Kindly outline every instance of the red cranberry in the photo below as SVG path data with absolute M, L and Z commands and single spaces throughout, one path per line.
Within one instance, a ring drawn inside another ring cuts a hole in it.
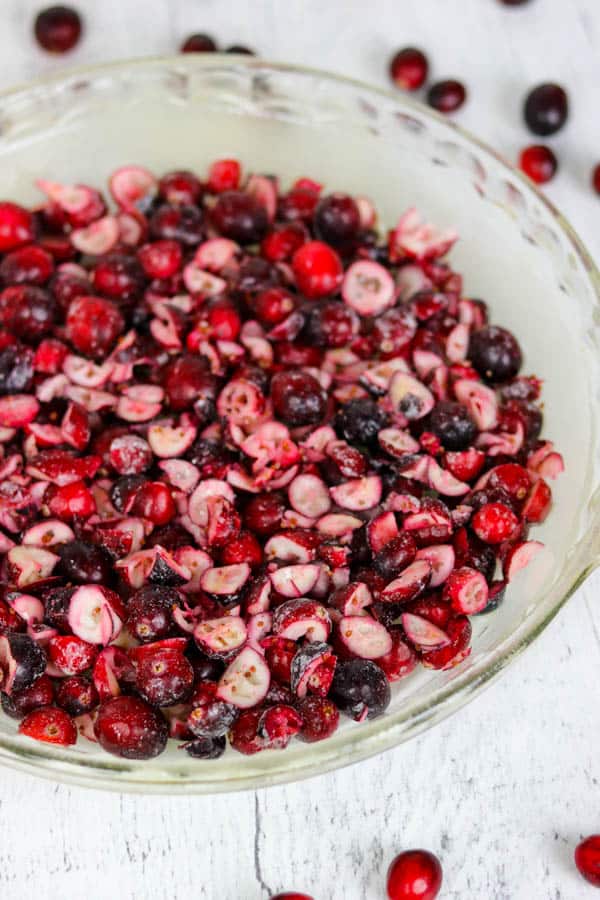
M 172 630 L 173 624 L 172 611 L 180 606 L 181 596 L 178 591 L 172 588 L 156 585 L 144 585 L 131 596 L 127 605 L 127 616 L 126 623 L 131 634 L 143 643 L 147 643 L 166 638 Z
M 552 83 L 544 83 L 531 90 L 526 99 L 524 107 L 524 118 L 530 130 L 537 135 L 544 136 L 552 135 L 562 128 L 568 117 L 568 97 L 564 89 L 559 85 Z
M 22 720 L 19 726 L 19 733 L 40 741 L 65 746 L 75 744 L 77 739 L 77 731 L 71 719 L 65 711 L 56 707 L 49 706 L 44 708 L 34 710 Z
M 482 378 L 492 383 L 507 381 L 517 375 L 522 363 L 522 355 L 520 347 L 515 337 L 507 330 L 498 326 L 485 326 L 474 333 L 470 340 L 468 354 L 472 364 Z
M 422 51 L 413 47 L 406 47 L 396 53 L 391 60 L 389 67 L 390 76 L 395 85 L 405 90 L 414 91 L 420 88 L 425 83 L 428 73 L 428 60 Z
M 143 484 L 136 492 L 132 510 L 134 514 L 148 519 L 156 525 L 166 525 L 176 514 L 176 507 L 170 489 L 162 482 L 154 481 Z
M 247 528 L 259 535 L 264 536 L 272 535 L 278 530 L 286 508 L 286 504 L 281 495 L 274 493 L 255 494 L 248 502 L 244 511 L 244 522 Z
M 10 630 L 13 631 L 22 632 L 26 630 L 26 623 L 16 611 L 4 600 L 0 598 L 0 634 Z
M 138 258 L 147 276 L 151 278 L 168 278 L 175 274 L 180 269 L 183 257 L 180 245 L 174 241 L 164 240 L 145 245 L 138 250 Z
M 89 679 L 82 676 L 76 675 L 61 680 L 58 686 L 56 694 L 56 703 L 71 716 L 78 716 L 92 711 L 99 703 L 98 693 L 94 685 Z
M 295 188 L 287 194 L 280 197 L 278 203 L 278 217 L 284 221 L 290 223 L 311 222 L 317 205 L 319 201 L 319 195 L 315 190 L 303 188 Z
M 286 289 L 276 287 L 261 292 L 252 299 L 252 308 L 257 318 L 265 325 L 274 325 L 284 320 L 293 310 L 295 305 L 291 295 Z
M 34 217 L 29 211 L 14 203 L 6 201 L 0 203 L 0 252 L 5 253 L 34 240 L 36 231 Z
M 164 200 L 167 204 L 180 205 L 195 205 L 200 199 L 203 192 L 203 187 L 201 182 L 194 173 L 187 170 L 175 170 L 164 175 L 159 181 L 158 192 L 159 197 Z
M 244 45 L 235 44 L 226 48 L 225 52 L 227 53 L 241 55 L 255 55 L 254 51 Z
M 308 696 L 299 702 L 297 707 L 303 721 L 302 727 L 299 736 L 301 740 L 311 743 L 326 739 L 336 731 L 339 723 L 339 711 L 333 702 L 327 698 L 316 696 Z
M 335 293 L 341 284 L 343 273 L 342 264 L 336 252 L 326 244 L 319 241 L 311 241 L 299 248 L 294 255 L 292 265 L 298 288 L 305 296 L 311 299 L 317 299 Z
M 302 893 L 292 892 L 285 892 L 272 896 L 270 900 L 313 900 L 313 898 L 308 895 Z
M 37 341 L 52 329 L 56 315 L 56 303 L 50 293 L 42 288 L 25 285 L 7 287 L 0 295 L 0 317 L 16 336 L 20 337 L 27 341 Z
M 225 545 L 221 551 L 221 561 L 223 565 L 231 565 L 241 563 L 247 563 L 253 567 L 259 566 L 263 560 L 263 554 L 261 546 L 253 534 L 247 531 L 241 531 L 236 537 L 232 539 Z
M 436 83 L 431 86 L 427 94 L 427 101 L 433 108 L 442 113 L 450 113 L 459 109 L 465 102 L 467 95 L 466 90 L 463 84 L 456 80 L 445 80 Z
M 201 33 L 195 33 L 188 37 L 181 45 L 180 52 L 185 53 L 210 52 L 216 52 L 218 48 L 216 42 L 208 35 Z
M 554 177 L 558 167 L 558 163 L 555 155 L 551 149 L 543 145 L 531 145 L 524 149 L 521 153 L 519 161 L 519 165 L 522 171 L 536 183 L 541 184 L 548 182 Z
M 175 240 L 187 247 L 194 247 L 202 241 L 204 235 L 203 216 L 201 210 L 195 205 L 177 205 L 170 203 L 161 206 L 153 213 L 149 224 L 151 236 L 157 240 Z
M 600 162 L 594 168 L 592 174 L 592 184 L 594 189 L 596 193 L 600 195 Z
M 214 161 L 209 170 L 207 181 L 207 187 L 210 192 L 219 194 L 231 191 L 237 191 L 240 183 L 242 171 L 240 163 L 235 159 L 222 159 Z
M 25 283 L 39 285 L 45 284 L 51 276 L 54 268 L 53 257 L 41 247 L 34 245 L 30 245 L 15 250 L 8 254 L 2 261 L 0 265 L 0 278 L 6 285 L 15 285 Z
M 143 272 L 136 258 L 115 253 L 104 257 L 97 263 L 92 276 L 93 284 L 97 291 L 117 301 L 125 301 L 137 295 L 141 290 L 143 283 Z
M 217 384 L 214 376 L 207 372 L 206 363 L 201 356 L 182 355 L 170 362 L 163 372 L 163 383 L 171 408 L 178 412 L 190 408 L 200 397 L 212 401 L 216 398 Z
M 280 419 L 286 424 L 292 427 L 303 425 L 315 424 L 323 418 L 326 407 L 326 397 L 317 379 L 307 373 L 299 371 L 291 372 L 278 373 L 271 379 L 271 397 L 275 414 Z
M 277 227 L 270 232 L 263 240 L 261 246 L 261 254 L 267 259 L 272 262 L 281 262 L 291 259 L 296 250 L 307 240 L 307 231 L 301 223 L 291 222 L 289 224 Z
M 412 312 L 405 308 L 393 308 L 378 316 L 374 323 L 373 334 L 377 347 L 385 359 L 404 354 L 417 332 L 417 322 Z
M 580 873 L 586 881 L 595 886 L 600 887 L 600 835 L 591 835 L 581 842 L 577 847 L 574 854 L 575 863 Z
M 516 516 L 508 507 L 501 503 L 495 502 L 485 504 L 474 514 L 471 524 L 476 535 L 487 544 L 498 544 L 510 539 L 514 534 L 518 524 L 518 520 Z
M 268 227 L 268 220 L 266 210 L 253 196 L 239 191 L 229 190 L 220 194 L 211 212 L 212 222 L 221 234 L 241 244 L 250 244 L 259 242 L 264 237 Z
M 307 330 L 311 340 L 320 345 L 332 348 L 342 347 L 349 343 L 357 333 L 359 329 L 359 319 L 355 312 L 346 305 L 337 301 L 332 300 L 320 303 L 311 310 L 307 326 Z
M 307 367 L 320 368 L 323 357 L 323 353 L 322 349 L 315 346 L 309 346 L 305 344 L 301 344 L 297 341 L 292 342 L 286 341 L 278 341 L 275 347 L 276 361 L 282 366 L 288 368 Z
M 64 53 L 72 49 L 79 41 L 82 30 L 82 22 L 78 13 L 70 7 L 58 5 L 42 10 L 36 17 L 34 28 L 35 37 L 40 46 L 49 52 L 56 53 Z
M 93 495 L 83 481 L 76 481 L 60 487 L 52 485 L 47 489 L 44 500 L 53 515 L 58 518 L 70 521 L 75 517 L 86 518 L 96 512 L 96 505 Z
M 13 690 L 10 696 L 3 692 L 1 696 L 2 710 L 13 719 L 21 719 L 35 709 L 42 707 L 50 706 L 54 701 L 54 688 L 50 677 L 44 673 L 30 686 L 19 691 Z
M 409 850 L 398 855 L 390 865 L 387 876 L 387 894 L 390 900 L 435 900 L 439 893 L 442 883 L 442 869 L 439 861 L 435 855 L 425 850 Z
M 82 540 L 75 540 L 60 545 L 55 549 L 60 558 L 60 572 L 66 576 L 69 581 L 81 584 L 91 583 L 109 585 L 112 580 L 112 560 L 107 551 L 102 546 L 91 544 Z
M 124 321 L 119 311 L 112 301 L 97 297 L 88 296 L 78 298 L 72 301 L 69 307 L 66 322 L 66 331 L 67 337 L 73 345 L 80 353 L 93 357 L 104 356 L 111 350 L 116 340 L 123 330 L 124 326 Z
M 428 429 L 439 438 L 444 448 L 450 451 L 457 451 L 464 450 L 472 444 L 477 434 L 477 428 L 465 406 L 459 403 L 450 401 L 441 401 L 435 406 L 428 419 Z
M 194 681 L 194 671 L 190 663 L 182 653 L 175 649 L 165 648 L 146 653 L 138 661 L 136 676 L 136 687 L 142 697 L 154 706 L 170 706 L 184 701 L 190 695 Z
M 166 746 L 168 737 L 167 723 L 161 714 L 144 701 L 134 697 L 120 696 L 106 702 L 100 707 L 94 728 L 95 734 L 103 749 L 114 755 L 130 759 L 150 759 L 162 753 Z
M 341 250 L 348 249 L 356 238 L 361 226 L 360 213 L 357 205 L 351 196 L 337 193 L 325 197 L 319 201 L 314 214 L 314 227 L 317 238 Z

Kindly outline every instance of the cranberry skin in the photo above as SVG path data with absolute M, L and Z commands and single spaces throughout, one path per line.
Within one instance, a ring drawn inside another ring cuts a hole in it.
M 66 324 L 66 330 L 67 338 L 80 353 L 93 357 L 103 356 L 107 355 L 124 328 L 124 320 L 118 309 L 112 301 L 98 297 L 88 296 L 74 299 L 69 306 Z
M 83 676 L 78 675 L 62 679 L 58 685 L 56 695 L 56 703 L 71 716 L 78 716 L 92 711 L 99 703 L 98 693 L 93 683 Z
M 196 33 L 189 36 L 182 44 L 180 48 L 180 52 L 185 53 L 210 52 L 217 52 L 217 44 L 210 36 L 202 33 Z
M 553 83 L 544 83 L 531 90 L 526 98 L 523 112 L 525 121 L 530 130 L 537 135 L 545 137 L 554 134 L 562 128 L 568 117 L 569 107 L 567 94 L 561 86 Z
M 174 241 L 163 240 L 145 245 L 138 250 L 138 258 L 148 278 L 168 278 L 176 274 L 181 266 L 183 256 L 180 245 Z
M 4 253 L 15 249 L 34 240 L 36 235 L 35 219 L 29 211 L 14 203 L 7 201 L 0 203 L 0 252 Z
M 161 714 L 144 701 L 135 697 L 120 696 L 106 702 L 100 707 L 94 727 L 95 735 L 104 750 L 114 755 L 129 759 L 149 759 L 157 756 L 165 750 L 168 737 L 168 726 Z
M 474 514 L 471 523 L 474 532 L 480 539 L 489 544 L 498 544 L 512 537 L 519 523 L 518 519 L 508 506 L 498 502 L 486 503 Z
M 301 893 L 293 892 L 285 892 L 272 896 L 270 900 L 314 900 L 311 896 Z
M 307 336 L 312 343 L 331 348 L 345 347 L 359 331 L 359 319 L 355 312 L 346 305 L 335 300 L 331 300 L 315 305 L 311 311 L 306 329 Z
M 235 44 L 226 48 L 225 52 L 227 53 L 241 55 L 255 55 L 255 52 L 251 49 L 243 45 Z
M 326 244 L 320 241 L 310 241 L 299 248 L 295 253 L 292 260 L 292 266 L 297 285 L 300 292 L 310 299 L 318 299 L 335 293 L 340 286 L 343 276 L 342 262 L 336 252 Z
M 171 203 L 160 206 L 153 214 L 149 222 L 150 234 L 155 240 L 175 240 L 187 247 L 194 247 L 203 240 L 204 234 L 203 216 L 201 210 L 196 205 L 176 205 Z
M 346 661 L 338 661 L 334 675 L 330 693 L 331 698 L 342 712 L 358 721 L 362 721 L 363 717 L 376 718 L 386 710 L 391 700 L 391 693 L 388 681 L 380 667 L 370 660 L 354 659 Z
M 247 531 L 241 531 L 237 536 L 229 541 L 221 550 L 220 558 L 223 565 L 231 565 L 241 563 L 247 563 L 252 567 L 259 566 L 263 560 L 263 552 L 261 546 L 254 535 Z
M 76 540 L 57 546 L 55 550 L 60 559 L 60 571 L 66 576 L 69 581 L 81 584 L 93 583 L 108 586 L 112 583 L 113 577 L 112 561 L 110 555 L 103 547 L 80 540 Z
M 594 168 L 592 174 L 592 185 L 595 192 L 600 195 L 600 162 Z
M 185 750 L 192 758 L 201 759 L 216 759 L 223 755 L 227 745 L 226 736 L 216 738 L 198 738 L 185 744 Z
M 427 94 L 427 100 L 428 104 L 439 112 L 446 114 L 458 110 L 465 102 L 467 95 L 466 90 L 463 84 L 456 80 L 446 80 L 438 82 L 431 86 Z
M 11 631 L 22 632 L 26 631 L 26 622 L 4 599 L 0 599 L 0 634 L 3 634 L 7 631 Z
M 339 711 L 333 702 L 329 699 L 317 696 L 308 696 L 298 702 L 297 709 L 303 721 L 302 727 L 298 737 L 305 742 L 311 743 L 323 740 L 331 736 L 337 729 L 339 722 Z
M 75 744 L 77 739 L 77 731 L 71 719 L 65 711 L 57 707 L 49 706 L 32 711 L 22 720 L 19 726 L 19 733 L 43 742 L 66 746 Z
M 314 219 L 314 228 L 316 237 L 338 249 L 344 250 L 351 246 L 360 231 L 361 226 L 360 213 L 357 205 L 351 196 L 338 193 L 324 197 L 320 200 L 315 210 Z
M 252 195 L 237 191 L 227 191 L 219 195 L 211 213 L 212 222 L 221 234 L 243 245 L 260 242 L 266 234 L 268 227 L 268 217 L 265 209 Z
M 170 489 L 162 482 L 155 481 L 145 483 L 137 490 L 131 513 L 148 519 L 156 525 L 164 525 L 171 521 L 176 514 L 176 507 Z
M 90 291 L 90 283 L 84 278 L 74 276 L 60 271 L 55 274 L 50 283 L 49 288 L 63 313 L 67 311 L 72 300 L 88 295 Z
M 209 170 L 207 181 L 207 188 L 210 192 L 218 194 L 224 193 L 230 191 L 237 191 L 240 183 L 242 172 L 241 166 L 238 160 L 234 159 L 219 159 L 212 163 Z
M 82 29 L 82 22 L 78 13 L 70 7 L 58 5 L 43 10 L 37 15 L 34 26 L 34 34 L 39 45 L 48 52 L 61 54 L 70 51 L 80 40 Z
M 372 400 L 365 398 L 352 400 L 344 405 L 339 411 L 334 422 L 334 426 L 338 434 L 348 442 L 369 445 L 376 445 L 379 431 L 387 425 L 387 414 Z
M 274 493 L 265 493 L 255 495 L 249 500 L 244 510 L 243 517 L 245 526 L 253 532 L 264 537 L 272 535 L 278 530 L 287 507 L 281 495 Z
M 0 395 L 15 393 L 27 392 L 31 387 L 33 382 L 33 354 L 31 349 L 16 345 L 8 347 L 0 353 Z
M 193 687 L 194 679 L 194 671 L 192 665 L 182 653 L 174 649 L 164 648 L 143 655 L 137 664 L 136 677 L 136 687 L 141 696 L 154 706 L 169 706 L 182 702 L 189 697 Z
M 135 258 L 121 254 L 114 253 L 106 256 L 97 263 L 92 276 L 93 285 L 98 292 L 116 301 L 127 301 L 140 293 L 144 280 L 144 273 L 139 263 Z
M 543 145 L 531 145 L 524 149 L 521 153 L 519 161 L 519 166 L 523 172 L 537 184 L 544 184 L 551 180 L 554 176 L 558 168 L 558 162 L 556 157 L 551 149 Z
M 131 596 L 127 605 L 127 612 L 126 625 L 131 634 L 143 643 L 147 643 L 162 639 L 168 636 L 173 630 L 172 611 L 181 605 L 181 595 L 175 589 L 156 585 L 144 585 Z
M 271 379 L 271 396 L 275 416 L 291 427 L 315 424 L 323 418 L 326 408 L 326 396 L 318 381 L 308 373 L 291 371 L 277 374 Z
M 459 403 L 450 401 L 441 401 L 435 406 L 430 415 L 428 422 L 427 429 L 439 438 L 444 448 L 450 451 L 457 451 L 464 450 L 472 444 L 477 435 L 477 428 L 465 406 Z
M 60 487 L 52 485 L 47 489 L 44 499 L 53 515 L 70 522 L 74 517 L 86 518 L 96 512 L 96 505 L 93 495 L 83 481 L 79 480 Z
M 118 512 L 124 512 L 127 507 L 139 488 L 146 483 L 146 479 L 140 475 L 125 475 L 115 481 L 110 490 L 110 499 L 113 505 Z
M 392 861 L 387 874 L 387 895 L 390 900 L 435 900 L 439 893 L 442 883 L 442 869 L 438 858 L 427 850 L 409 850 L 400 854 Z
M 6 285 L 14 285 L 26 283 L 36 285 L 44 285 L 50 278 L 54 268 L 53 257 L 41 247 L 34 245 L 29 245 L 13 251 L 5 257 L 0 265 L 0 278 Z
M 252 308 L 259 321 L 266 325 L 275 325 L 282 321 L 294 310 L 294 301 L 290 293 L 286 289 L 275 287 L 262 292 L 252 298 Z
M 480 329 L 473 334 L 470 339 L 468 352 L 471 363 L 483 379 L 493 384 L 506 381 L 514 377 L 518 372 L 522 363 L 522 355 L 520 347 L 515 337 L 507 329 L 491 325 Z
M 1 702 L 3 711 L 12 718 L 20 720 L 35 709 L 51 705 L 54 701 L 54 688 L 50 677 L 44 673 L 29 687 L 19 691 L 13 691 L 9 697 L 4 691 L 1 695 Z
M 286 225 L 280 226 L 273 230 L 266 236 L 261 245 L 261 255 L 271 262 L 282 262 L 291 259 L 294 253 L 307 239 L 308 233 L 304 225 L 300 223 L 292 222 Z
M 163 386 L 166 392 L 169 404 L 174 411 L 181 411 L 190 408 L 199 397 L 204 397 L 210 400 L 215 400 L 217 393 L 217 381 L 207 370 L 206 363 L 201 356 L 183 355 L 178 357 L 166 366 L 163 372 Z
M 425 667 L 439 670 L 448 668 L 462 660 L 468 649 L 472 633 L 472 629 L 469 619 L 463 615 L 452 617 L 443 628 L 452 642 L 447 646 L 421 653 L 421 662 Z
M 195 692 L 191 701 L 193 708 L 187 720 L 188 729 L 197 737 L 204 738 L 213 738 L 225 736 L 239 715 L 239 710 L 231 704 L 220 700 L 216 696 L 216 684 L 208 682 L 200 685 Z
M 594 886 L 600 887 L 600 835 L 591 835 L 581 842 L 574 851 L 574 858 L 577 868 L 584 879 Z
M 373 558 L 373 565 L 376 571 L 389 582 L 398 576 L 400 572 L 413 562 L 416 556 L 417 550 L 416 542 L 409 532 L 402 532 L 386 544 Z
M 203 187 L 201 182 L 194 173 L 187 170 L 175 170 L 164 175 L 159 181 L 158 192 L 159 197 L 168 204 L 175 205 L 194 205 L 198 203 L 202 196 L 203 192 Z
M 51 331 L 54 325 L 56 316 L 56 302 L 50 293 L 42 288 L 26 285 L 6 287 L 0 296 L 0 318 L 15 335 L 29 342 L 36 342 Z
M 389 67 L 390 78 L 396 86 L 405 90 L 414 91 L 422 87 L 427 78 L 429 66 L 427 58 L 421 50 L 413 47 L 406 47 L 399 51 L 392 57 Z

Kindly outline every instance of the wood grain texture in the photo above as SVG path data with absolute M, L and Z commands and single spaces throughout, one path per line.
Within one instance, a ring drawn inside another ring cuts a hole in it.
M 443 900 L 583 900 L 596 895 L 574 873 L 571 851 L 581 834 L 600 830 L 598 739 L 600 732 L 600 578 L 594 577 L 583 587 L 532 648 L 494 686 L 457 715 L 410 744 L 349 769 L 297 785 L 226 797 L 173 799 L 115 796 L 59 786 L 0 769 L 0 892 L 11 900 L 60 900 L 64 897 L 131 900 L 264 900 L 280 890 L 302 889 L 319 900 L 376 900 L 383 897 L 385 868 L 398 849 L 423 845 L 441 854 L 444 866 Z M 334 0 L 256 0 L 252 3 L 201 0 L 76 0 L 88 23 L 85 40 L 68 61 L 76 64 L 173 51 L 189 32 L 205 29 L 223 43 L 248 43 L 267 57 L 323 67 L 385 85 L 387 60 L 394 49 L 408 43 L 425 47 L 433 63 L 433 77 L 463 77 L 471 98 L 457 119 L 513 160 L 528 138 L 520 119 L 521 100 L 528 87 L 539 80 L 559 80 L 571 90 L 573 115 L 567 129 L 552 142 L 561 158 L 561 174 L 547 193 L 568 215 L 596 257 L 600 257 L 600 201 L 589 190 L 589 171 L 600 156 L 600 127 L 597 113 L 600 78 L 600 10 L 597 0 L 533 0 L 527 7 L 508 9 L 495 0 Z M 29 29 L 40 0 L 2 0 L 0 15 L 0 76 L 3 86 L 61 66 L 62 62 L 44 57 L 34 47 Z

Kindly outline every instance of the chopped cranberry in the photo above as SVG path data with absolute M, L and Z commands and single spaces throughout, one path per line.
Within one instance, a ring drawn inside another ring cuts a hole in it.
M 176 509 L 172 494 L 167 485 L 158 481 L 146 482 L 136 491 L 132 509 L 133 513 L 148 519 L 156 525 L 165 525 L 176 515 Z
M 175 204 L 171 202 L 160 206 L 153 214 L 149 222 L 151 236 L 156 240 L 172 240 L 177 241 L 187 247 L 193 247 L 200 243 L 204 235 L 203 214 L 197 206 L 189 204 Z
M 48 646 L 48 655 L 51 662 L 67 675 L 76 675 L 80 674 L 92 666 L 98 652 L 95 646 L 74 635 L 59 635 L 50 639 Z
M 30 212 L 15 203 L 5 201 L 0 203 L 0 252 L 4 253 L 15 249 L 34 240 L 36 232 L 34 217 Z
M 260 242 L 265 235 L 268 225 L 267 213 L 264 207 L 253 197 L 249 194 L 233 190 L 229 190 L 220 194 L 211 212 L 213 224 L 221 234 L 241 244 L 250 244 Z
M 32 285 L 44 285 L 50 278 L 54 268 L 54 264 L 52 256 L 40 246 L 30 245 L 14 250 L 5 257 L 0 265 L 0 278 L 6 285 L 15 285 L 25 283 Z
M 221 549 L 221 561 L 223 565 L 229 565 L 241 563 L 247 563 L 252 567 L 259 566 L 263 560 L 263 552 L 260 544 L 251 532 L 247 531 L 241 531 Z
M 595 192 L 600 195 L 600 163 L 594 167 L 592 174 L 592 185 Z
M 210 52 L 216 52 L 218 48 L 216 42 L 208 35 L 201 33 L 196 33 L 189 36 L 181 45 L 180 52 L 185 53 Z
M 78 716 L 92 711 L 99 703 L 98 693 L 93 683 L 83 676 L 73 676 L 61 680 L 58 686 L 56 694 L 56 703 L 71 716 Z
M 207 181 L 207 189 L 213 193 L 219 194 L 231 191 L 236 191 L 239 186 L 241 178 L 241 165 L 236 159 L 222 159 L 214 162 L 209 169 Z
M 59 487 L 52 484 L 45 494 L 45 500 L 52 514 L 58 518 L 70 521 L 75 517 L 86 518 L 96 512 L 96 505 L 93 495 L 83 481 L 79 480 Z
M 4 712 L 12 718 L 20 720 L 34 710 L 52 705 L 54 701 L 54 688 L 50 677 L 44 673 L 30 686 L 18 691 L 12 690 L 10 696 L 2 691 L 1 698 L 2 708 Z
M 310 695 L 298 702 L 298 711 L 302 719 L 302 725 L 299 735 L 301 740 L 311 743 L 323 740 L 331 736 L 337 729 L 339 722 L 339 712 L 335 704 L 330 700 L 324 697 Z
M 82 23 L 79 14 L 70 7 L 59 5 L 42 10 L 36 17 L 34 28 L 35 37 L 41 47 L 51 53 L 65 53 L 72 49 L 79 41 L 82 30 Z
M 92 357 L 104 356 L 110 351 L 124 327 L 124 321 L 117 307 L 109 300 L 97 297 L 88 296 L 75 299 L 70 303 L 66 323 L 66 328 L 67 337 L 79 352 Z
M 519 161 L 519 165 L 523 172 L 527 175 L 535 182 L 539 184 L 544 184 L 551 180 L 554 176 L 558 168 L 558 163 L 555 154 L 549 147 L 542 145 L 531 145 L 524 149 L 521 153 Z
M 314 306 L 310 313 L 307 328 L 310 339 L 319 345 L 333 348 L 342 347 L 350 343 L 359 330 L 359 320 L 355 312 L 346 305 L 337 301 L 329 300 Z
M 181 247 L 176 241 L 163 240 L 142 246 L 138 252 L 138 258 L 147 276 L 151 278 L 168 278 L 175 274 L 180 268 L 183 257 Z
M 392 862 L 387 873 L 387 894 L 390 900 L 435 900 L 439 893 L 442 883 L 442 869 L 439 861 L 435 855 L 425 850 L 409 850 L 399 854 Z
M 469 619 L 463 614 L 450 619 L 444 630 L 451 643 L 437 649 L 433 649 L 421 653 L 421 661 L 426 668 L 445 669 L 457 664 L 468 654 L 472 632 L 472 628 Z
M 438 111 L 445 114 L 453 112 L 460 108 L 465 102 L 467 95 L 465 87 L 461 82 L 454 80 L 444 80 L 436 83 L 430 87 L 427 96 L 427 103 Z
M 336 252 L 326 244 L 320 241 L 311 241 L 301 246 L 294 254 L 292 264 L 297 285 L 300 291 L 307 297 L 314 300 L 335 293 L 340 285 L 343 277 L 343 271 L 341 262 Z
M 561 86 L 551 83 L 544 83 L 531 90 L 527 96 L 524 107 L 524 115 L 525 121 L 531 131 L 536 134 L 544 137 L 554 134 L 562 128 L 568 117 L 568 98 L 566 92 Z
M 129 759 L 150 759 L 162 753 L 166 746 L 168 737 L 167 723 L 161 714 L 144 701 L 134 697 L 120 696 L 102 703 L 94 727 L 95 734 L 101 746 L 109 753 Z
M 422 87 L 427 78 L 429 68 L 427 58 L 421 50 L 413 47 L 406 47 L 396 53 L 392 58 L 389 65 L 389 71 L 391 79 L 396 86 L 405 90 L 414 91 Z
M 65 746 L 75 744 L 77 739 L 77 731 L 69 715 L 63 710 L 56 707 L 49 706 L 43 708 L 32 710 L 21 722 L 19 726 L 19 733 L 39 741 Z
M 182 702 L 189 697 L 194 683 L 194 670 L 187 658 L 177 650 L 168 648 L 153 650 L 149 647 L 149 652 L 142 655 L 137 665 L 136 680 L 137 689 L 144 699 L 154 706 L 162 707 L 169 706 Z
M 271 397 L 275 414 L 279 418 L 289 426 L 295 426 L 315 424 L 321 420 L 325 412 L 326 402 L 324 393 L 318 381 L 311 375 L 301 372 L 276 373 L 271 382 Z
M 576 847 L 574 855 L 575 863 L 580 873 L 586 881 L 595 886 L 600 887 L 600 835 L 591 835 L 584 840 Z

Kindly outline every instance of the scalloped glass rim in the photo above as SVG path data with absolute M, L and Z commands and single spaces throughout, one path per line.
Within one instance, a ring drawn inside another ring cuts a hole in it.
M 132 762 L 107 756 L 87 758 L 70 750 L 35 743 L 17 735 L 0 733 L 0 760 L 10 766 L 44 777 L 104 789 L 153 793 L 212 793 L 254 788 L 301 779 L 359 761 L 404 741 L 451 714 L 487 685 L 536 638 L 598 563 L 600 516 L 597 473 L 586 473 L 586 526 L 565 554 L 560 577 L 538 603 L 532 613 L 481 659 L 457 667 L 450 682 L 431 690 L 425 699 L 409 702 L 403 708 L 357 727 L 343 728 L 327 741 L 313 745 L 297 744 L 282 753 L 274 751 L 247 758 L 234 753 L 220 763 L 193 761 L 182 753 L 176 759 L 161 757 L 151 761 Z M 456 147 L 451 139 L 457 139 L 472 152 L 472 164 L 483 169 L 478 157 L 498 168 L 506 179 L 507 191 L 515 183 L 522 194 L 536 200 L 568 243 L 573 259 L 570 264 L 585 280 L 591 299 L 586 304 L 594 318 L 594 344 L 600 341 L 596 322 L 600 322 L 600 275 L 575 232 L 550 202 L 496 152 L 443 117 L 407 97 L 326 72 L 245 57 L 215 54 L 205 57 L 180 57 L 132 60 L 70 70 L 1 93 L 0 128 L 11 114 L 13 123 L 26 119 L 28 103 L 47 101 L 80 82 L 90 89 L 96 80 L 104 89 L 112 77 L 135 71 L 138 76 L 163 70 L 187 75 L 198 72 L 233 73 L 242 77 L 264 77 L 313 81 L 333 92 L 339 90 L 356 91 L 361 110 L 368 118 L 379 102 L 393 107 L 398 118 L 404 118 L 408 128 L 430 122 L 447 135 L 450 156 Z M 598 446 L 594 411 L 590 406 L 593 448 Z M 0 130 L 0 149 L 5 130 Z M 323 99 L 317 96 L 314 101 L 316 106 Z

